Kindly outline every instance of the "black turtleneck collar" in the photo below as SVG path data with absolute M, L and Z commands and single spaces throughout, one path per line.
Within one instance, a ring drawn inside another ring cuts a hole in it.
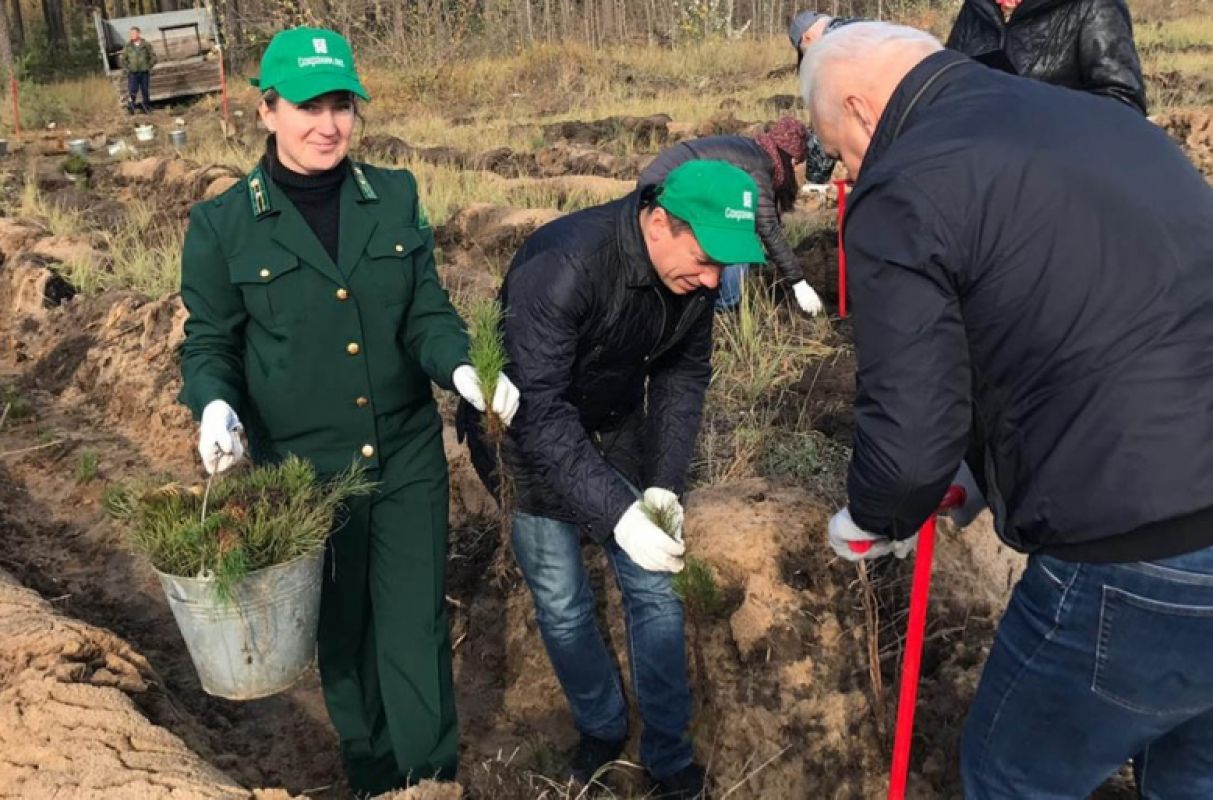
M 348 157 L 329 170 L 309 175 L 296 172 L 283 165 L 277 157 L 276 137 L 272 133 L 266 140 L 266 150 L 261 161 L 261 167 L 300 213 L 334 263 L 338 263 L 341 187 L 350 171 Z
M 310 175 L 296 172 L 282 164 L 277 157 L 276 135 L 270 134 L 266 141 L 266 149 L 261 162 L 263 168 L 271 179 L 283 189 L 316 190 L 332 189 L 341 185 L 349 171 L 348 158 L 343 160 L 336 166 L 328 170 Z

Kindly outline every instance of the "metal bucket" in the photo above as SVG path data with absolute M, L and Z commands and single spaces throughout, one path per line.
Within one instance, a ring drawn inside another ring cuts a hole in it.
M 186 142 L 187 137 L 185 130 L 173 130 L 169 132 L 169 138 L 172 145 L 176 147 L 182 147 Z
M 135 133 L 137 141 L 144 142 L 150 142 L 155 139 L 154 126 L 150 125 L 141 125 L 135 127 Z
M 324 554 L 323 548 L 316 553 L 281 565 L 251 572 L 234 587 L 232 602 L 224 603 L 215 597 L 213 580 L 177 577 L 157 572 L 205 692 L 232 700 L 251 700 L 283 691 L 303 675 L 315 658 Z
M 85 156 L 89 151 L 89 143 L 87 139 L 72 139 L 67 142 L 69 152 L 74 155 Z

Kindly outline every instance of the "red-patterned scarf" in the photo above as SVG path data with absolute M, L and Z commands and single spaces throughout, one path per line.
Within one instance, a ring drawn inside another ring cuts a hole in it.
M 780 150 L 795 164 L 805 161 L 807 153 L 807 142 L 808 132 L 806 126 L 799 120 L 791 116 L 784 116 L 772 125 L 766 133 L 755 136 L 755 142 L 769 155 L 774 167 L 773 184 L 776 188 L 792 177 L 784 174 L 784 166 Z

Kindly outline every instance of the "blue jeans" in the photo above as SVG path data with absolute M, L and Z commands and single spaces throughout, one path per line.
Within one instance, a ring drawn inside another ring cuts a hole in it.
M 574 525 L 517 512 L 513 517 L 512 540 L 514 554 L 532 593 L 539 627 L 548 655 L 568 700 L 578 731 L 604 740 L 619 741 L 627 737 L 628 711 L 618 672 L 594 619 L 595 600 L 581 556 L 580 532 Z M 646 571 L 634 563 L 611 537 L 603 545 L 622 594 L 627 630 L 627 645 L 635 694 L 644 726 L 640 743 L 640 760 L 655 778 L 663 779 L 690 765 L 693 755 L 689 731 L 691 703 L 685 651 L 683 607 L 672 586 L 671 574 Z
M 729 310 L 735 307 L 740 303 L 742 295 L 742 286 L 750 268 L 750 264 L 735 264 L 726 266 L 722 269 L 718 296 L 715 306 L 716 310 Z
M 970 800 L 993 798 L 1085 798 L 1129 759 L 1133 759 L 1141 797 L 1149 800 L 1213 798 L 1213 591 L 1213 547 L 1178 557 L 1141 564 L 1078 564 L 1046 556 L 1032 556 L 1002 621 L 963 732 L 961 767 L 965 796 Z
M 136 95 L 142 94 L 141 107 L 146 111 L 149 107 L 150 72 L 134 72 L 128 73 L 128 91 L 130 107 L 133 109 L 136 104 Z

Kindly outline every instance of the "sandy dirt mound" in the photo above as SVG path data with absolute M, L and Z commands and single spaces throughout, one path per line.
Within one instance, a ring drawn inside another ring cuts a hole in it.
M 654 157 L 650 154 L 619 155 L 605 152 L 595 148 L 579 144 L 557 143 L 536 153 L 535 158 L 539 174 L 549 176 L 572 175 L 607 177 L 622 180 L 635 180 L 643 169 Z
M 509 259 L 526 238 L 539 227 L 561 216 L 562 212 L 556 209 L 531 209 L 503 207 L 485 203 L 475 203 L 462 209 L 454 215 L 448 223 L 436 231 L 437 242 L 444 247 L 459 247 L 484 256 Z
M 0 571 L 0 797 L 27 798 L 61 796 L 84 798 L 288 798 L 286 792 L 251 793 L 196 755 L 182 740 L 147 720 L 128 695 L 143 693 L 159 680 L 144 658 L 112 633 L 57 614 L 48 603 Z

